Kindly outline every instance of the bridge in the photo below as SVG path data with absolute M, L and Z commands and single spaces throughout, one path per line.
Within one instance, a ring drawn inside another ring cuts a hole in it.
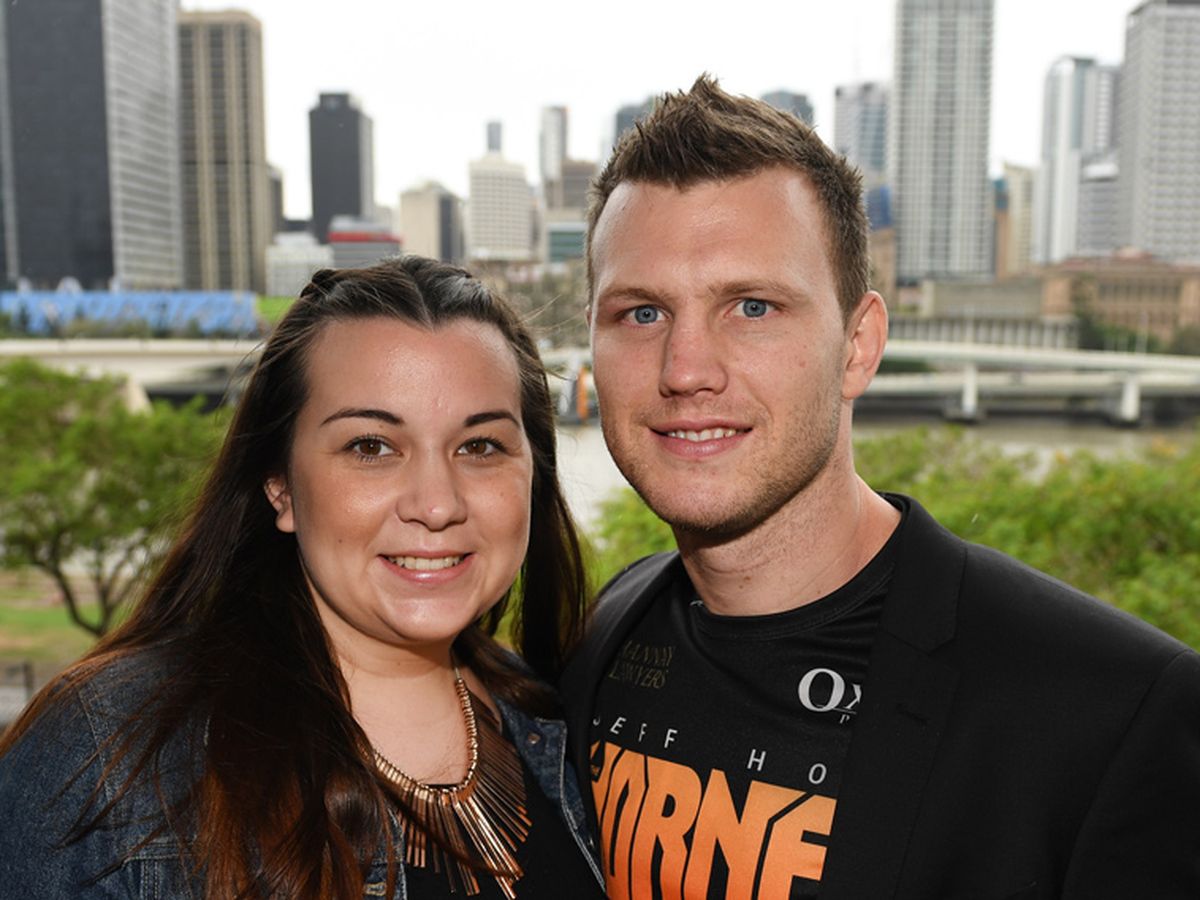
M 864 401 L 886 403 L 888 398 L 908 398 L 942 403 L 946 415 L 969 422 L 983 416 L 988 401 L 1021 398 L 1091 399 L 1104 405 L 1115 424 L 1132 425 L 1140 422 L 1144 398 L 1167 397 L 1200 404 L 1200 357 L 1012 346 L 959 342 L 892 340 L 887 347 L 884 360 L 926 363 L 937 371 L 917 374 L 881 374 L 875 379 Z M 254 363 L 262 343 L 255 340 L 111 339 L 24 339 L 0 341 L 0 360 L 25 355 L 52 366 L 93 375 L 112 375 L 127 378 L 133 398 L 145 402 L 145 388 L 184 382 L 215 381 Z M 590 350 L 583 347 L 547 350 L 542 354 L 549 368 L 571 375 L 590 362 Z
M 261 347 L 261 341 L 247 339 L 18 339 L 0 340 L 0 362 L 17 357 L 28 357 L 49 366 L 94 377 L 110 376 L 125 379 L 127 398 L 131 406 L 138 408 L 148 404 L 147 388 L 164 385 L 195 386 L 201 394 L 205 384 L 221 393 L 233 374 L 253 364 Z

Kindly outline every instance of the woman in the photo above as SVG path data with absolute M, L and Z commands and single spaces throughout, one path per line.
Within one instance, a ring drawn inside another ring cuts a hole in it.
M 581 625 L 584 585 L 579 549 L 555 473 L 555 436 L 546 379 L 530 337 L 508 309 L 465 271 L 409 256 L 362 270 L 319 271 L 274 331 L 243 396 L 217 463 L 182 536 L 129 620 L 41 693 L 0 743 L 0 884 L 14 896 L 425 897 L 471 894 L 509 898 L 600 895 L 577 788 L 563 765 L 563 736 L 549 687 Z M 513 595 L 510 632 L 529 669 L 491 639 Z

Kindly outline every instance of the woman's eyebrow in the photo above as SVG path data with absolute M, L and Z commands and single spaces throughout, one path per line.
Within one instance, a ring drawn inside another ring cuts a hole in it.
M 321 427 L 337 420 L 349 418 L 365 418 L 378 420 L 394 426 L 403 425 L 403 419 L 396 415 L 385 410 L 365 408 L 345 408 L 332 414 L 321 422 Z
M 502 420 L 510 420 L 515 426 L 520 424 L 514 414 L 506 410 L 492 410 L 475 413 L 469 416 L 464 421 L 464 427 L 471 427 L 493 421 Z

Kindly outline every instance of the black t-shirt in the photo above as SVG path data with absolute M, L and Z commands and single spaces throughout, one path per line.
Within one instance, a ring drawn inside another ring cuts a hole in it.
M 610 897 L 811 898 L 817 893 L 853 723 L 862 695 L 869 655 L 895 560 L 898 529 L 878 555 L 846 585 L 826 597 L 793 610 L 765 616 L 717 616 L 706 610 L 683 572 L 650 607 L 616 655 L 600 685 L 590 733 L 592 788 L 599 820 L 603 864 Z

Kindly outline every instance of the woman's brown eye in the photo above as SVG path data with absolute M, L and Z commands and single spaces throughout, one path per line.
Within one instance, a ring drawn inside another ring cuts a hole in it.
M 468 456 L 489 456 L 496 452 L 500 449 L 498 442 L 485 438 L 477 438 L 465 442 L 461 447 L 460 452 Z
M 354 442 L 354 448 L 361 456 L 368 457 L 376 457 L 384 455 L 386 448 L 385 444 L 380 439 L 372 438 L 360 438 Z

